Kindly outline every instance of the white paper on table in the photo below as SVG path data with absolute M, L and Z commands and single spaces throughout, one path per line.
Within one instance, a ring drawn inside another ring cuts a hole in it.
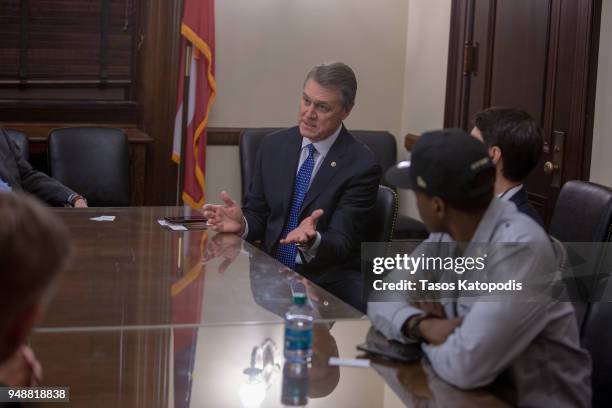
M 370 360 L 368 359 L 341 358 L 334 357 L 330 357 L 328 364 L 331 366 L 344 366 L 362 368 L 370 368 Z
M 184 231 L 189 230 L 184 226 L 179 224 L 175 224 L 169 223 L 165 220 L 161 219 L 157 222 L 162 226 L 166 226 L 170 228 L 171 230 L 176 231 Z
M 116 216 L 100 216 L 96 217 L 90 218 L 90 220 L 95 221 L 106 221 L 111 222 L 115 220 Z

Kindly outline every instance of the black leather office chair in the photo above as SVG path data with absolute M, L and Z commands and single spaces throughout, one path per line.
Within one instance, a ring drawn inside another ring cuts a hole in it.
M 5 131 L 11 140 L 15 142 L 19 148 L 22 155 L 26 160 L 29 160 L 29 142 L 27 136 L 23 133 L 17 130 L 11 129 L 5 129 Z
M 262 139 L 267 135 L 283 128 L 256 128 L 254 129 L 247 129 L 241 133 L 239 145 L 241 164 L 242 188 L 242 201 L 243 203 L 251 181 L 252 169 L 254 168 L 257 152 Z M 384 173 L 385 171 L 396 163 L 397 150 L 395 137 L 388 132 L 384 131 L 379 131 L 351 130 L 351 134 L 357 139 L 368 146 L 374 153 L 378 159 Z M 428 234 L 423 223 L 413 218 L 403 215 L 397 215 L 393 235 L 393 239 L 403 239 L 422 240 L 426 238 Z M 387 185 L 384 179 L 380 181 L 383 185 Z
M 397 149 L 395 137 L 390 132 L 385 131 L 352 130 L 350 133 L 358 140 L 367 145 L 374 153 L 378 160 L 383 172 L 396 164 L 397 160 Z M 389 186 L 384 177 L 380 180 L 382 185 Z
M 569 181 L 561 189 L 553 214 L 550 226 L 549 233 L 563 243 L 581 242 L 586 243 L 598 243 L 609 242 L 612 234 L 612 189 L 593 183 L 581 181 Z M 591 302 L 600 298 L 601 291 L 605 288 L 609 275 L 610 254 L 606 251 L 607 245 L 580 245 L 579 254 L 569 246 L 568 251 L 568 261 L 574 273 L 574 277 L 568 281 L 568 291 L 574 302 L 578 324 L 582 328 Z M 589 267 L 585 268 L 587 262 Z
M 284 128 L 256 128 L 252 129 L 246 129 L 240 134 L 239 143 L 240 164 L 241 178 L 242 203 L 244 204 L 246 195 L 250 186 L 257 156 L 260 144 L 265 136 Z
M 581 181 L 569 181 L 562 187 L 554 210 L 549 230 L 550 234 L 554 236 L 563 242 L 609 242 L 612 235 L 610 227 L 612 219 L 612 189 L 593 183 Z
M 396 194 L 394 190 L 384 185 L 379 185 L 375 207 L 371 218 L 368 223 L 366 235 L 368 242 L 387 242 L 391 241 L 395 224 L 397 219 L 398 203 Z
M 384 173 L 391 167 L 397 163 L 397 146 L 395 137 L 390 133 L 386 131 L 351 130 L 351 134 L 368 146 L 376 155 L 383 170 L 383 176 L 380 183 L 389 187 L 389 185 L 384 177 Z M 424 225 L 421 221 L 405 215 L 398 214 L 393 234 L 393 239 L 398 240 L 423 240 L 429 235 Z
M 590 353 L 592 357 L 593 367 L 592 375 L 593 407 L 595 408 L 612 406 L 612 325 L 612 303 L 607 302 L 593 303 L 585 324 L 582 341 L 583 345 Z
M 100 207 L 111 207 L 128 206 L 130 201 L 128 140 L 124 132 L 118 129 L 110 128 L 86 127 L 59 128 L 50 132 L 48 142 L 49 167 L 51 176 L 85 197 L 88 201 L 89 206 Z
M 393 237 L 393 233 L 398 214 L 398 202 L 396 192 L 391 188 L 383 185 L 379 185 L 375 207 L 367 226 L 366 235 L 366 241 L 373 243 L 383 243 L 390 242 Z M 374 253 L 378 256 L 378 252 L 383 250 L 378 244 L 375 248 L 371 247 L 364 251 L 362 248 L 361 271 L 364 272 L 363 278 L 364 282 L 362 299 L 368 299 L 375 277 L 375 275 L 367 271 L 372 271 L 372 263 L 369 259 Z M 366 309 L 365 301 L 357 308 L 365 313 Z

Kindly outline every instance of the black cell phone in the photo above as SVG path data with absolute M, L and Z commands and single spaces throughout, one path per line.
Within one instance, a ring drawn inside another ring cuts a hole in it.
M 175 224 L 190 223 L 206 223 L 208 219 L 203 216 L 199 215 L 191 215 L 189 216 L 164 217 L 164 218 L 167 222 Z
M 422 356 L 422 352 L 420 344 L 405 344 L 392 340 L 386 339 L 382 334 L 372 327 L 368 333 L 366 342 L 357 346 L 357 349 L 373 355 L 384 357 L 393 360 L 403 362 L 411 362 L 418 361 Z

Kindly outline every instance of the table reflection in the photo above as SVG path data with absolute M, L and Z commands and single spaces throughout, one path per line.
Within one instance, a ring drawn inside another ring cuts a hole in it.
M 48 386 L 70 386 L 71 406 L 103 407 L 114 406 L 137 407 L 274 407 L 305 403 L 309 406 L 366 407 L 505 406 L 502 402 L 484 390 L 465 392 L 448 385 L 434 374 L 426 362 L 403 364 L 373 359 L 371 368 L 360 368 L 328 366 L 329 357 L 353 358 L 359 355 L 356 346 L 364 341 L 370 326 L 368 321 L 345 321 L 315 325 L 312 363 L 310 367 L 286 367 L 282 358 L 284 324 L 228 325 L 165 329 L 106 329 L 93 331 L 35 332 L 30 342 L 44 367 L 43 385 Z M 54 406 L 45 402 L 44 407 Z
M 296 386 L 295 382 L 283 380 L 282 348 L 284 331 L 284 324 L 209 326 L 195 328 L 168 329 L 35 332 L 31 342 L 45 368 L 44 384 L 50 386 L 70 386 L 72 406 L 205 407 L 228 407 L 253 406 L 270 407 L 283 406 L 282 390 L 283 384 Z M 311 403 L 319 401 L 324 406 L 382 406 L 387 390 L 382 379 L 372 369 L 342 368 L 327 365 L 330 356 L 338 356 L 343 348 L 349 358 L 356 354 L 355 345 L 365 337 L 369 324 L 365 321 L 345 321 L 332 324 L 315 324 L 312 363 L 307 372 L 308 385 L 305 397 Z M 182 343 L 185 339 L 193 340 L 188 348 Z
M 76 256 L 58 287 L 41 327 L 52 330 L 62 328 L 137 327 L 184 325 L 244 324 L 280 322 L 291 302 L 290 291 L 291 279 L 299 279 L 299 275 L 287 269 L 273 258 L 232 234 L 219 234 L 206 230 L 173 231 L 157 224 L 164 216 L 179 216 L 184 209 L 172 207 L 137 207 L 131 208 L 91 208 L 78 211 L 54 210 L 68 226 L 74 238 Z M 322 319 L 359 318 L 360 313 L 315 285 L 310 285 L 313 299 L 320 299 Z M 97 222 L 90 219 L 100 215 L 115 215 L 115 222 Z

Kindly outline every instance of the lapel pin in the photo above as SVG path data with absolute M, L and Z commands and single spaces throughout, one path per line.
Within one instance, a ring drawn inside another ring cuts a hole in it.
M 336 167 L 337 163 L 334 161 L 332 161 L 330 165 L 332 166 L 330 167 Z

